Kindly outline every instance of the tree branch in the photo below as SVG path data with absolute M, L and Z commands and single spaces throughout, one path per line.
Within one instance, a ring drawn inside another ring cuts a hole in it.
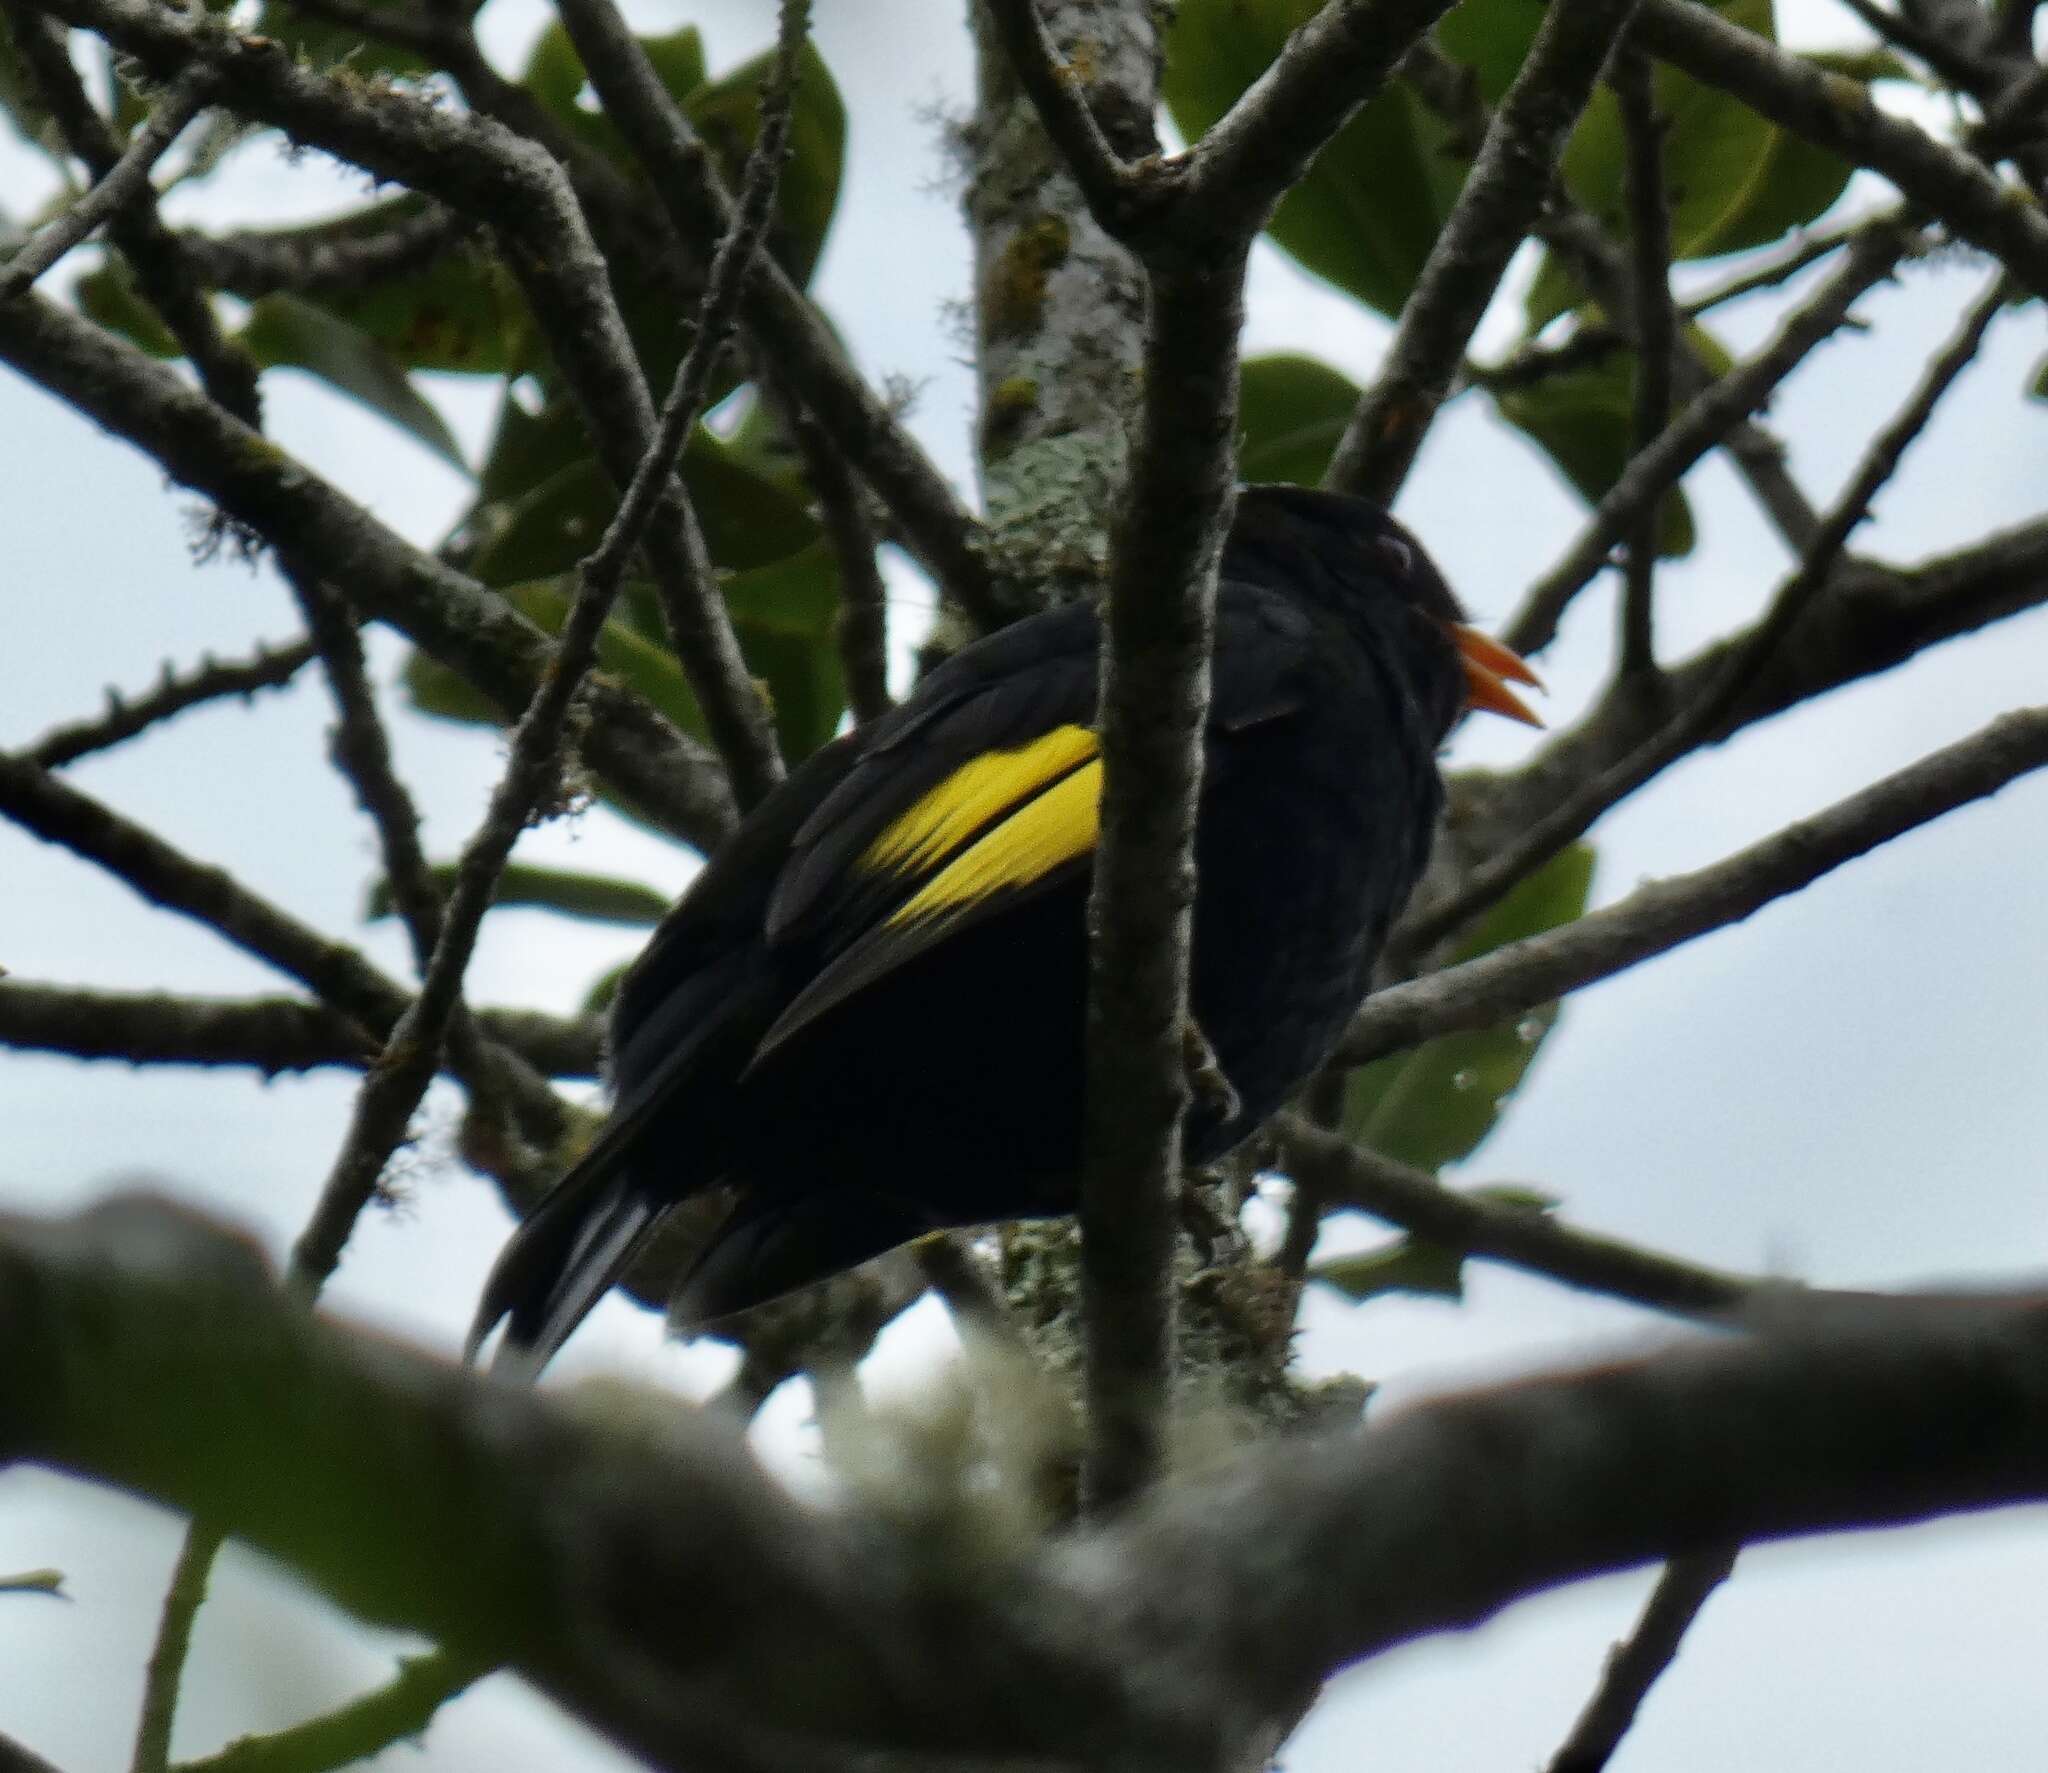
M 1116 1507 L 1159 1474 L 1172 1361 L 1172 1263 L 1181 1175 L 1181 1120 L 1188 1098 L 1188 977 L 1194 897 L 1194 826 L 1209 689 L 1216 571 L 1232 503 L 1245 238 L 1232 251 L 1159 254 L 1148 261 L 1148 322 L 1139 437 L 1113 539 L 1098 716 L 1105 772 L 1089 909 L 1090 951 L 1080 1224 L 1089 1444 L 1083 1475 L 1084 1498 L 1096 1508 Z
M 1942 144 L 1921 129 L 1880 112 L 1863 84 L 1828 72 L 1725 20 L 1694 0 L 1642 0 L 1634 30 L 1638 43 L 1696 78 L 1727 91 L 1775 123 L 1882 175 L 1909 198 L 1940 218 L 1957 236 L 1994 255 L 2035 295 L 2048 293 L 2048 217 L 1966 154 Z
M 119 213 L 144 198 L 154 166 L 209 101 L 215 84 L 208 70 L 196 68 L 179 75 L 115 162 L 88 192 L 17 249 L 0 270 L 0 302 L 24 294 L 52 265 Z
M 1631 1726 L 1651 1687 L 1675 1659 L 1684 1636 L 1709 1597 L 1732 1573 L 1737 1553 L 1726 1547 L 1673 1560 L 1666 1568 L 1633 1634 L 1614 1648 L 1600 1684 L 1549 1767 L 1547 1773 L 1601 1773 Z
M 346 295 L 360 292 L 380 282 L 422 271 L 466 245 L 480 232 L 474 219 L 430 201 L 415 204 L 401 198 L 367 215 L 353 214 L 339 221 L 275 229 L 249 229 L 216 236 L 185 229 L 174 236 L 195 271 L 205 282 L 249 301 L 280 292 L 304 295 Z
M 259 369 L 247 351 L 223 334 L 201 279 L 179 240 L 163 225 L 152 190 L 142 189 L 135 202 L 111 216 L 109 235 L 135 271 L 138 287 L 192 363 L 206 392 L 228 412 L 252 427 L 260 423 Z M 65 34 L 23 0 L 0 0 L 23 66 L 71 150 L 98 179 L 109 175 L 121 159 L 124 144 L 90 101 L 71 58 Z
M 1459 369 L 1463 355 L 1513 255 L 1552 195 L 1562 146 L 1581 114 L 1635 0 L 1582 0 L 1546 10 L 1527 56 L 1496 112 L 1461 192 L 1407 300 L 1378 377 L 1351 414 L 1323 482 L 1391 505 Z
M 310 642 L 301 641 L 274 648 L 263 647 L 247 660 L 215 661 L 210 658 L 181 676 L 167 661 L 155 688 L 131 702 L 114 689 L 107 690 L 107 713 L 98 720 L 72 723 L 52 730 L 23 749 L 23 758 L 50 771 L 119 745 L 192 708 L 233 696 L 247 701 L 260 691 L 286 686 L 314 654 Z
M 1376 95 L 1394 66 L 1449 7 L 1445 0 L 1330 0 L 1295 32 L 1258 80 L 1185 156 L 1177 169 L 1176 224 L 1190 236 L 1233 242 L 1247 239 L 1262 229 L 1280 198 L 1302 178 L 1319 153 L 1358 109 Z
M 1131 239 L 1160 213 L 1165 189 L 1155 172 L 1136 172 L 1115 150 L 1088 105 L 1081 83 L 1059 54 L 1046 29 L 1036 0 L 983 0 L 998 26 L 1010 63 L 1052 143 L 1066 164 L 1097 222 L 1116 239 Z
M 888 686 L 889 641 L 887 588 L 877 560 L 879 540 L 869 516 L 867 494 L 815 417 L 791 397 L 782 414 L 800 456 L 839 570 L 839 603 L 833 630 L 849 707 L 856 724 L 876 719 L 894 705 Z
M 1771 1283 L 1718 1271 L 1569 1227 L 1542 1213 L 1498 1204 L 1444 1187 L 1427 1173 L 1357 1145 L 1290 1112 L 1275 1122 L 1285 1172 L 1311 1187 L 1324 1211 L 1343 1206 L 1362 1211 L 1436 1244 L 1535 1273 L 1574 1288 L 1622 1299 L 1656 1310 L 1717 1320 Z
M 986 626 L 998 624 L 1003 615 L 990 596 L 987 566 L 979 551 L 980 525 L 963 510 L 943 477 L 885 406 L 847 363 L 836 340 L 806 296 L 767 255 L 756 255 L 747 288 L 744 319 L 764 352 L 895 517 L 907 545 L 946 592 Z M 606 111 L 646 171 L 680 235 L 704 248 L 729 233 L 732 208 L 707 154 L 610 0 L 566 0 L 558 9 Z
M 247 1066 L 269 1076 L 324 1067 L 362 1068 L 374 1060 L 379 1044 L 360 1022 L 318 1004 L 287 998 L 199 999 L 165 993 L 104 991 L 8 977 L 0 980 L 0 1046 L 137 1065 Z M 511 1051 L 546 1077 L 589 1079 L 598 1077 L 602 1029 L 595 1019 L 569 1020 L 527 1010 L 483 1009 L 475 1013 L 484 1038 Z
M 1662 139 L 1665 126 L 1657 111 L 1650 65 L 1642 53 L 1624 44 L 1611 77 L 1627 146 L 1626 173 L 1637 351 L 1632 406 L 1632 453 L 1639 454 L 1661 434 L 1670 420 L 1672 366 L 1677 340 L 1670 284 L 1670 221 L 1664 186 Z M 1640 683 L 1655 677 L 1654 589 L 1662 500 L 1651 500 L 1626 540 L 1626 573 L 1617 668 L 1621 677 Z
M 1828 872 L 1950 811 L 1987 797 L 2021 776 L 2048 765 L 2048 708 L 2008 712 L 1965 740 L 1945 747 L 1828 808 L 1708 867 L 1647 884 L 1619 902 L 1555 930 L 1374 994 L 1353 1020 L 1337 1055 L 1345 1064 L 1359 1064 L 1449 1032 L 1492 1026 L 1721 927 L 1740 921 L 1772 901 L 1801 890 Z
M 1738 708 L 1779 647 L 1825 589 L 1850 535 L 1866 519 L 1871 505 L 1958 376 L 1978 352 L 1988 328 L 2010 296 L 2009 274 L 2000 272 L 1966 315 L 1950 342 L 1933 359 L 1903 408 L 1868 446 L 1849 483 L 1821 523 L 1800 564 L 1709 691 L 1679 710 L 1662 729 L 1550 810 L 1502 850 L 1474 869 L 1455 895 L 1425 907 L 1408 919 L 1402 940 L 1422 947 L 1433 943 L 1591 827 L 1601 815 L 1705 741 Z
M 201 492 L 287 553 L 319 561 L 365 613 L 392 624 L 511 713 L 526 705 L 550 655 L 550 640 L 501 598 L 393 533 L 341 492 L 193 390 L 174 370 L 33 294 L 0 306 L 0 360 L 145 451 L 175 479 Z M 629 689 L 603 681 L 592 688 L 592 724 L 583 744 L 591 761 L 635 806 L 702 850 L 715 846 L 737 817 L 718 761 Z
M 1860 230 L 1841 266 L 1805 304 L 1786 317 L 1771 340 L 1751 358 L 1704 388 L 1648 446 L 1637 451 L 1562 558 L 1531 586 L 1522 606 L 1503 630 L 1503 641 L 1521 653 L 1535 652 L 1549 643 L 1569 602 L 1605 565 L 1612 550 L 1709 450 L 1724 440 L 1730 430 L 1767 403 L 1775 388 L 1806 361 L 1814 349 L 1844 324 L 1855 301 L 1890 274 L 1909 245 L 1890 218 Z
M 1204 1768 L 1242 1765 L 1330 1671 L 1426 1632 L 1478 1622 L 1521 1595 L 1695 1547 L 1905 1521 L 2048 1496 L 2048 1308 L 2037 1298 L 1922 1300 L 1780 1295 L 1750 1308 L 1750 1333 L 1418 1405 L 1368 1430 L 1249 1453 L 1220 1477 L 1173 1488 L 1106 1527 L 978 1571 L 858 1511 L 809 1512 L 763 1483 L 732 1432 L 715 1419 L 665 1411 L 660 1434 L 479 1377 L 289 1309 L 243 1246 L 172 1210 L 128 1200 L 51 1226 L 0 1220 L 0 1455 L 66 1468 L 217 1519 L 366 1619 L 432 1633 L 455 1654 L 505 1661 L 580 1716 L 649 1760 L 686 1759 L 715 1721 L 775 1718 L 765 1742 L 791 1756 L 860 1749 Z
M 365 1761 L 387 1747 L 422 1734 L 440 1708 L 487 1672 L 483 1665 L 440 1651 L 400 1659 L 397 1674 L 387 1684 L 335 1710 L 280 1731 L 238 1739 L 215 1754 L 178 1764 L 174 1773 L 324 1773 Z

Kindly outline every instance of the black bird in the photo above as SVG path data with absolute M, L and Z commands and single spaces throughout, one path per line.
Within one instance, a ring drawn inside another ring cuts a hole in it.
M 853 1266 L 927 1230 L 1071 1211 L 1080 1157 L 1087 897 L 1102 773 L 1096 738 L 1098 616 L 1082 605 L 1024 619 L 952 656 L 897 709 L 818 751 L 751 813 L 666 918 L 622 986 L 612 1018 L 614 1112 L 587 1154 L 517 1231 L 486 1283 L 471 1346 L 510 1317 L 499 1364 L 537 1371 L 607 1290 L 669 1207 L 720 1184 L 738 1201 L 684 1283 L 683 1314 L 707 1322 Z M 1367 988 L 1374 956 L 1422 870 L 1443 794 L 1435 754 L 1464 705 L 1536 720 L 1501 680 L 1535 681 L 1515 655 L 1465 626 L 1457 600 L 1414 538 L 1375 504 L 1290 486 L 1244 488 L 1222 559 L 1205 770 L 1199 806 L 1191 1009 L 1238 1101 L 1197 1100 L 1185 1132 L 1189 1161 L 1213 1161 L 1255 1130 L 1326 1057 Z

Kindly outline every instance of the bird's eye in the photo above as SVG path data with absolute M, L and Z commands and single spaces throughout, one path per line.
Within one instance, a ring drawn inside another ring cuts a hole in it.
M 1414 550 L 1405 542 L 1397 537 L 1381 537 L 1376 544 L 1377 549 L 1396 574 L 1407 575 L 1414 567 Z

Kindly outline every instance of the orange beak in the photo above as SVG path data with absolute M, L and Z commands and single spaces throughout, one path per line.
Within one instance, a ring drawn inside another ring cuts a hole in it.
M 1467 707 L 1492 712 L 1540 729 L 1545 722 L 1506 686 L 1511 681 L 1542 689 L 1541 680 L 1515 652 L 1470 625 L 1454 623 L 1449 630 L 1462 662 L 1468 690 Z

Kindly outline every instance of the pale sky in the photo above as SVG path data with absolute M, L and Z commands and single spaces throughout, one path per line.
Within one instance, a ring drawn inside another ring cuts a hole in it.
M 1563 1198 L 1570 1219 L 1713 1263 L 1857 1285 L 2038 1276 L 2048 1251 L 2037 1120 L 2048 1091 L 2048 942 L 2042 912 L 2048 784 L 2038 778 L 1916 834 L 1747 922 L 1576 998 L 1471 1179 L 1529 1181 Z M 1709 1608 L 1615 1764 L 1626 1773 L 2039 1767 L 2048 1733 L 2048 1510 L 1750 1553 Z M 0 377 L 11 559 L 0 745 L 91 711 L 108 683 L 141 690 L 162 665 L 293 632 L 287 600 L 268 574 L 188 563 L 181 509 L 154 468 L 11 377 Z M 970 379 L 947 307 L 967 292 L 967 253 L 934 116 L 968 103 L 969 59 L 953 6 L 820 0 L 817 36 L 853 113 L 847 184 L 818 287 L 866 371 L 920 381 L 914 428 L 944 467 L 968 483 Z M 60 1212 L 142 1178 L 254 1226 L 278 1253 L 303 1218 L 340 1134 L 354 1081 L 147 1070 L 0 1054 L 0 1208 Z M 2025 702 L 2048 680 L 2048 616 L 2038 611 L 1766 726 L 1682 768 L 1598 829 L 1597 902 L 1722 855 Z M 374 844 L 323 758 L 328 702 L 311 673 L 283 695 L 202 712 L 74 772 L 81 785 L 403 972 L 398 933 L 358 922 Z M 0 1472 L 0 1573 L 51 1564 L 68 1572 L 69 1603 L 0 1597 L 0 1727 L 74 1773 L 125 1766 L 139 1681 L 179 1525 L 156 1510 L 33 1471 Z M 1553 1751 L 1648 1584 L 1629 1576 L 1523 1605 L 1484 1630 L 1422 1643 L 1339 1681 L 1283 1758 L 1295 1773 L 1535 1768 Z M 1476 1267 L 1467 1304 L 1310 1302 L 1303 1362 L 1385 1381 L 1381 1403 L 1675 1332 L 1653 1318 Z M 184 1757 L 341 1701 L 388 1674 L 392 1641 L 368 1638 L 250 1556 L 230 1556 L 203 1617 L 174 1747 Z M 2018 399 L 2046 345 L 2037 306 L 2008 316 L 1857 542 L 1907 560 L 2040 512 L 2048 409 Z M 278 989 L 261 967 L 66 857 L 0 825 L 0 959 L 22 977 L 222 993 Z M 1400 507 L 1481 618 L 1499 617 L 1572 535 L 1581 507 L 1526 446 L 1462 403 L 1439 426 Z M 364 1222 L 330 1303 L 452 1349 L 507 1224 L 489 1189 L 448 1161 L 453 1096 L 437 1094 L 405 1211 Z M 1925 267 L 1863 307 L 1875 330 L 1834 342 L 1773 409 L 1803 484 L 1824 501 L 1978 284 L 1976 268 Z M 457 476 L 393 431 L 291 376 L 268 379 L 277 437 L 418 541 L 437 540 L 466 498 Z M 1712 461 L 1687 481 L 1712 550 L 1661 575 L 1659 645 L 1674 658 L 1758 608 L 1786 561 L 1732 476 Z M 441 1773 L 519 1763 L 597 1769 L 617 1759 L 502 1677 L 446 1709 L 425 1741 L 377 1763 Z M 516 910 L 493 916 L 471 981 L 476 999 L 567 1009 L 634 938 Z M 1255 267 L 1248 350 L 1304 349 L 1367 376 L 1386 330 L 1266 252 Z M 397 716 L 394 735 L 438 856 L 456 849 L 480 813 L 500 751 L 493 736 Z M 612 1303 L 577 1340 L 556 1377 L 624 1370 L 696 1390 L 723 1376 L 727 1351 L 662 1349 L 652 1318 Z M 261 154 L 249 172 L 178 207 L 188 217 L 322 214 L 357 197 L 359 179 Z M 520 853 L 680 888 L 694 863 L 600 811 L 530 835 Z M 1608 654 L 1612 593 L 1584 595 L 1545 666 L 1559 725 L 1595 691 Z M 631 9 L 646 30 L 700 21 L 717 70 L 764 45 L 765 7 L 728 3 Z M 899 1323 L 871 1366 L 888 1388 L 910 1386 L 946 1348 L 934 1311 Z M 766 1412 L 760 1439 L 779 1464 L 801 1455 L 807 1399 L 788 1386 Z M 430 391 L 473 450 L 488 418 L 484 391 L 443 377 Z M 1513 761 L 1533 740 L 1504 723 L 1472 724 L 1453 761 Z M 43 190 L 35 161 L 0 146 L 0 206 L 18 218 Z M 540 14 L 522 0 L 498 0 L 493 40 L 515 63 Z M 930 596 L 901 572 L 896 636 L 914 638 Z M 1739 352 L 1769 329 L 1769 311 L 1741 310 L 1722 335 Z M 1326 1248 L 1376 1242 L 1377 1228 L 1343 1224 Z M 383 641 L 373 659 L 388 685 L 402 649 Z M 1847 39 L 1817 4 L 1801 24 Z

